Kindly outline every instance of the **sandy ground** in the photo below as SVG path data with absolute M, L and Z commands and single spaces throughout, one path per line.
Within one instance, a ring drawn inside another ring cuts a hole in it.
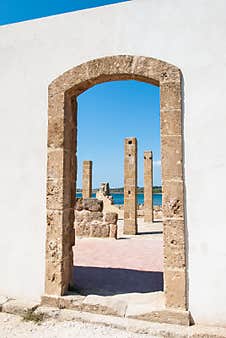
M 60 322 L 56 320 L 52 320 L 44 321 L 39 325 L 32 322 L 24 322 L 21 317 L 4 313 L 0 313 L 0 338 L 7 338 L 15 337 L 26 338 L 82 338 L 89 337 L 99 338 L 104 337 L 121 338 L 119 337 L 127 338 L 131 338 L 146 337 L 150 338 L 154 336 L 144 334 L 138 334 L 112 328 L 104 326 L 70 321 Z

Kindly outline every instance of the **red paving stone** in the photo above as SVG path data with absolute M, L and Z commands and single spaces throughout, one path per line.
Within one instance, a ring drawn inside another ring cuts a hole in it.
M 159 291 L 163 290 L 163 245 L 161 239 L 143 238 L 121 239 L 117 240 L 107 239 L 77 239 L 74 249 L 74 270 L 73 274 L 75 284 L 79 289 L 83 289 L 87 293 L 94 293 L 104 295 L 110 295 L 134 292 L 146 292 Z
M 77 239 L 74 249 L 74 264 L 78 266 L 103 267 L 110 268 L 133 269 L 143 271 L 163 271 L 163 245 L 161 239 L 152 239 L 121 239 L 117 240 L 105 239 Z

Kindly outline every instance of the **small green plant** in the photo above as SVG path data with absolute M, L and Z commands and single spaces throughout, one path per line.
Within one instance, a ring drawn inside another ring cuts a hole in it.
M 44 314 L 42 313 L 35 313 L 34 310 L 30 309 L 29 309 L 22 315 L 23 321 L 32 321 L 37 324 L 39 324 L 43 321 L 44 317 Z

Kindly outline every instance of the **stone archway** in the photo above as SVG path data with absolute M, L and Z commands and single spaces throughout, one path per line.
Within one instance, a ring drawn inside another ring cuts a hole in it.
M 66 72 L 51 83 L 49 87 L 48 136 L 48 171 L 47 194 L 47 227 L 46 250 L 46 271 L 45 294 L 61 296 L 67 291 L 71 280 L 73 261 L 72 247 L 74 243 L 74 233 L 73 229 L 74 217 L 74 207 L 77 163 L 76 158 L 77 108 L 76 97 L 89 88 L 99 83 L 117 80 L 137 80 L 160 86 L 161 147 L 162 157 L 163 214 L 164 262 L 164 282 L 165 304 L 167 309 L 187 311 L 186 278 L 185 239 L 184 212 L 184 199 L 183 158 L 182 143 L 183 139 L 182 130 L 182 78 L 180 70 L 176 67 L 160 60 L 146 57 L 120 55 L 102 58 L 90 61 L 76 67 Z

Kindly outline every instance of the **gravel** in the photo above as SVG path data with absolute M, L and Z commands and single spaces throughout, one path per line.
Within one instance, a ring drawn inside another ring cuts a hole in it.
M 0 313 L 0 338 L 9 338 L 13 337 L 28 338 L 32 337 L 33 338 L 79 338 L 92 337 L 97 338 L 106 337 L 119 338 L 117 337 L 130 338 L 149 338 L 154 337 L 147 334 L 138 334 L 104 326 L 92 324 L 73 321 L 68 321 L 46 320 L 38 324 L 31 322 L 27 322 L 23 321 L 21 317 L 9 314 L 4 313 Z

